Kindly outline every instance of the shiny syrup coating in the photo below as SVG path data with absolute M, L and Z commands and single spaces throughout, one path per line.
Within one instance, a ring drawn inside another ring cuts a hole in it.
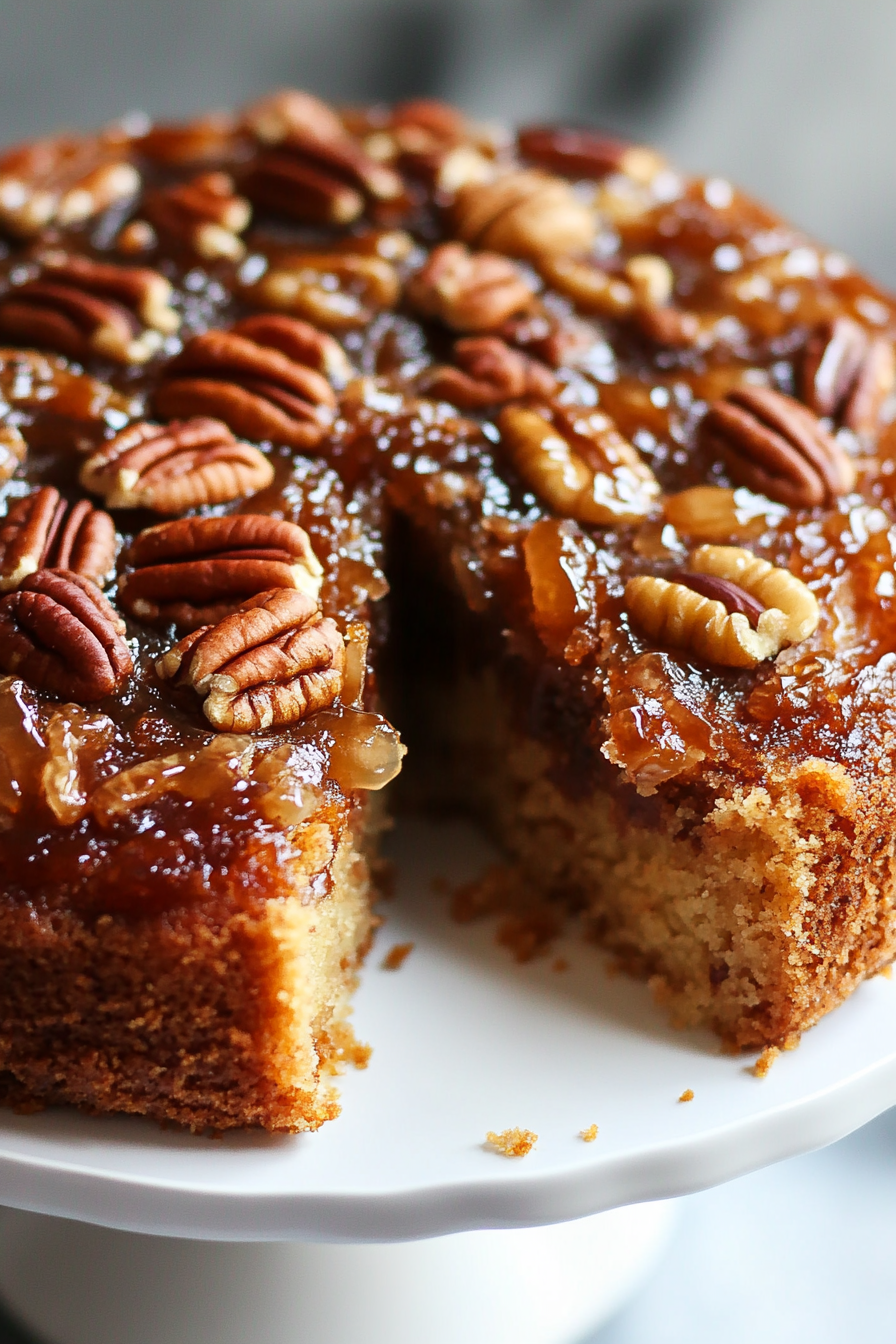
M 838 434 L 857 471 L 856 489 L 828 510 L 793 511 L 739 489 L 730 541 L 790 570 L 810 585 L 822 609 L 812 637 L 751 672 L 726 672 L 650 644 L 628 623 L 623 596 L 626 579 L 639 572 L 667 576 L 686 568 L 691 542 L 663 520 L 662 500 L 642 523 L 611 529 L 556 519 L 511 466 L 495 425 L 496 407 L 472 415 L 424 396 L 427 369 L 450 359 L 453 334 L 435 322 L 421 321 L 400 295 L 378 307 L 361 269 L 352 277 L 333 264 L 323 289 L 344 289 L 354 320 L 331 327 L 355 368 L 322 443 L 313 456 L 262 442 L 275 467 L 275 483 L 261 495 L 214 511 L 270 512 L 303 525 L 325 570 L 322 606 L 345 629 L 354 621 L 379 629 L 384 537 L 394 510 L 408 517 L 478 625 L 495 636 L 509 629 L 510 680 L 520 721 L 555 748 L 561 779 L 577 744 L 587 744 L 587 766 L 564 775 L 571 790 L 611 777 L 648 794 L 660 787 L 696 798 L 737 781 L 755 782 L 809 755 L 844 764 L 854 780 L 869 780 L 891 761 L 896 721 L 896 576 L 893 547 L 895 434 L 885 406 L 877 435 Z M 0 859 L 11 898 L 139 913 L 212 898 L 216 866 L 241 874 L 248 890 L 274 852 L 279 863 L 301 854 L 313 828 L 350 825 L 353 794 L 376 759 L 385 726 L 371 712 L 376 687 L 368 681 L 365 706 L 341 706 L 282 734 L 223 742 L 210 732 L 193 698 L 160 686 L 152 665 L 172 636 L 131 622 L 127 630 L 138 672 L 120 695 L 79 714 L 10 678 L 0 693 Z M 661 168 L 649 183 L 614 174 L 575 185 L 599 222 L 590 262 L 623 279 L 630 257 L 663 257 L 674 273 L 673 309 L 696 318 L 689 342 L 656 340 L 658 328 L 631 315 L 594 314 L 541 282 L 531 259 L 522 264 L 538 296 L 533 311 L 495 333 L 554 368 L 567 415 L 603 411 L 651 468 L 666 495 L 700 484 L 735 485 L 701 443 L 698 427 L 709 403 L 744 380 L 797 395 L 806 345 L 819 326 L 843 314 L 890 341 L 896 332 L 893 303 L 838 255 L 821 248 L 719 179 L 688 180 Z M 386 258 L 402 283 L 439 240 L 453 237 L 452 202 L 418 163 L 405 165 L 405 196 L 373 205 L 350 228 L 311 227 L 255 209 L 242 259 L 203 260 L 169 240 L 138 259 L 170 279 L 181 327 L 146 365 L 123 367 L 91 355 L 79 365 L 10 347 L 0 354 L 0 416 L 27 440 L 28 456 L 1 491 L 16 498 L 32 483 L 52 483 L 74 499 L 81 456 L 147 411 L 163 368 L 190 336 L 258 311 L 257 280 L 301 253 Z M 116 242 L 125 223 L 141 217 L 139 198 L 65 232 L 54 228 L 39 240 L 6 240 L 0 265 L 0 297 L 33 271 L 42 245 L 128 265 Z M 162 152 L 168 131 L 128 146 L 147 191 L 186 180 L 209 165 Z M 243 179 L 261 149 L 242 130 L 216 139 L 213 166 Z M 383 133 L 383 116 L 355 113 L 347 123 L 357 138 Z M 155 517 L 118 512 L 122 545 Z M 575 330 L 568 359 L 556 334 Z M 324 866 L 311 886 L 324 895 L 329 880 Z M 536 595 L 548 590 L 554 607 L 539 611 Z M 488 151 L 510 165 L 514 155 L 506 146 Z M 177 144 L 203 146 L 188 128 Z

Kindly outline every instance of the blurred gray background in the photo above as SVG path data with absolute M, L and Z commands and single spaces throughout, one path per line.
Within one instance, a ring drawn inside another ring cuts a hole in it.
M 239 102 L 278 84 L 298 84 L 343 101 L 428 94 L 455 99 L 476 114 L 514 118 L 568 118 L 596 123 L 658 142 L 687 168 L 724 173 L 853 257 L 882 281 L 896 287 L 896 153 L 892 128 L 896 123 L 896 5 L 893 0 L 141 0 L 0 0 L 0 141 L 64 125 L 89 125 L 137 107 L 157 116 L 181 116 L 207 105 Z
M 458 101 L 474 114 L 511 119 L 567 119 L 592 123 L 658 143 L 686 168 L 727 175 L 853 258 L 884 283 L 896 287 L 896 0 L 142 0 L 0 0 L 0 143 L 68 126 L 89 126 L 138 108 L 158 117 L 185 116 L 206 106 L 240 102 L 277 85 L 292 84 L 344 101 L 429 94 Z M 836 1344 L 885 1332 L 896 1315 L 896 1111 L 836 1146 L 685 1201 L 679 1231 L 664 1264 L 636 1301 L 589 1344 L 801 1344 Z M 25 1339 L 0 1313 L 0 1344 Z

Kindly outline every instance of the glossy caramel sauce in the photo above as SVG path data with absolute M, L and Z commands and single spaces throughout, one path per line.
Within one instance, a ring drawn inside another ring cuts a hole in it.
M 511 467 L 491 410 L 476 416 L 421 396 L 417 385 L 427 366 L 449 359 L 452 335 L 399 303 L 337 333 L 356 371 L 319 453 L 309 457 L 263 443 L 277 470 L 272 487 L 232 508 L 289 518 L 307 529 L 326 574 L 321 605 L 341 625 L 365 621 L 380 638 L 384 534 L 396 509 L 409 519 L 466 607 L 508 661 L 508 679 L 526 727 L 554 746 L 567 765 L 581 757 L 577 788 L 608 772 L 648 796 L 661 786 L 698 795 L 736 779 L 755 782 L 809 755 L 844 764 L 857 782 L 891 769 L 896 713 L 895 429 L 887 406 L 876 442 L 837 432 L 858 473 L 855 490 L 830 509 L 794 512 L 740 488 L 732 542 L 789 569 L 812 587 L 822 611 L 813 636 L 751 672 L 722 671 L 645 641 L 628 623 L 623 594 L 628 576 L 679 572 L 691 547 L 656 510 L 641 525 L 607 528 L 557 521 Z M 0 863 L 9 897 L 92 910 L 154 911 L 212 897 L 218 871 L 267 893 L 272 869 L 318 854 L 310 888 L 325 894 L 327 866 L 320 827 L 338 834 L 359 795 L 397 769 L 395 734 L 373 710 L 376 688 L 369 677 L 364 701 L 322 713 L 284 733 L 224 739 L 209 730 L 195 697 L 160 685 L 152 665 L 174 636 L 128 623 L 136 673 L 119 695 L 91 707 L 64 706 L 7 677 L 0 691 Z M 699 316 L 701 338 L 689 347 L 657 346 L 630 321 L 589 317 L 524 268 L 538 290 L 539 313 L 517 340 L 538 357 L 548 328 L 577 319 L 588 333 L 587 349 L 558 373 L 562 405 L 606 411 L 670 494 L 698 484 L 734 485 L 700 446 L 697 429 L 708 404 L 743 379 L 797 395 L 799 360 L 818 323 L 842 313 L 889 339 L 896 334 L 894 305 L 839 255 L 819 247 L 719 179 L 685 180 L 669 168 L 644 185 L 617 174 L 575 187 L 599 214 L 594 260 L 615 274 L 636 253 L 659 254 L 673 267 L 676 307 Z M 183 325 L 151 363 L 140 368 L 6 351 L 0 357 L 0 416 L 29 442 L 27 460 L 0 492 L 8 501 L 36 482 L 54 484 L 73 499 L 81 454 L 143 413 L 163 367 L 190 336 L 257 310 L 239 296 L 266 268 L 302 249 L 389 255 L 396 227 L 413 239 L 396 266 L 402 278 L 421 265 L 429 246 L 452 233 L 446 204 L 413 179 L 405 196 L 348 230 L 309 229 L 255 210 L 243 261 L 203 262 L 176 245 L 137 259 L 169 277 Z M 119 229 L 140 207 L 131 202 L 78 229 L 2 246 L 0 292 L 34 270 L 34 257 L 48 242 L 95 258 L 135 264 L 115 249 Z M 136 138 L 129 149 L 148 187 L 187 179 L 208 164 L 163 162 L 152 142 Z M 246 137 L 224 135 L 213 166 L 241 171 L 257 150 Z M 156 517 L 118 511 L 121 545 Z M 358 114 L 352 126 L 358 134 L 379 124 Z M 425 650 L 413 675 L 425 675 Z

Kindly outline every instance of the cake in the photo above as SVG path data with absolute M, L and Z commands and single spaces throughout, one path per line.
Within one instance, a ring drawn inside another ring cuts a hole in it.
M 512 136 L 433 101 L 339 111 L 305 93 L 282 91 L 238 112 L 167 126 L 133 118 L 96 133 L 38 140 L 0 155 L 0 467 L 5 514 L 0 521 L 0 1095 L 20 1108 L 67 1102 L 95 1112 L 128 1111 L 201 1129 L 312 1130 L 338 1112 L 331 1074 L 367 1057 L 348 1025 L 349 1000 L 374 927 L 371 878 L 385 813 L 380 790 L 399 774 L 407 738 L 413 796 L 473 814 L 501 842 L 511 866 L 500 900 L 578 912 L 586 930 L 651 985 L 677 1022 L 711 1026 L 729 1049 L 784 1047 L 896 955 L 890 815 L 896 720 L 894 304 L 839 254 L 819 246 L 719 178 L 686 178 L 654 151 L 588 130 L 532 126 Z

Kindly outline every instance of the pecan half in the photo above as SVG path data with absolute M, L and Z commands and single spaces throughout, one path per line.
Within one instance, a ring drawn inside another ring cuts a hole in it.
M 305 594 L 290 589 L 275 589 L 258 595 L 215 625 L 207 625 L 183 639 L 155 664 L 160 678 L 193 688 L 203 699 L 203 713 L 217 731 L 243 733 L 275 729 L 294 724 L 335 703 L 342 689 L 345 663 L 344 642 L 332 619 L 324 618 L 316 602 Z
M 296 124 L 274 140 L 256 158 L 243 178 L 242 186 L 245 193 L 254 204 L 302 222 L 331 225 L 346 225 L 358 220 L 369 203 L 395 202 L 403 196 L 404 188 L 400 175 L 374 159 L 340 126 L 340 133 L 319 126 L 313 130 Z
M 545 399 L 552 396 L 558 389 L 557 378 L 544 363 L 510 347 L 497 337 L 484 336 L 466 338 L 455 342 L 453 356 L 457 367 L 442 365 L 429 370 L 424 376 L 421 389 L 428 395 L 444 399 L 463 409 L 473 409 L 527 396 Z
M 175 514 L 200 506 L 226 503 L 251 495 L 270 485 L 275 474 L 272 465 L 255 446 L 237 441 L 224 423 L 213 419 L 198 417 L 191 420 L 170 422 L 166 427 L 145 420 L 129 426 L 85 459 L 78 480 L 87 491 L 103 496 L 109 508 L 146 508 L 162 514 Z
M 817 601 L 807 586 L 788 571 L 770 564 L 742 548 L 704 545 L 690 556 L 689 572 L 673 576 L 672 581 L 644 574 L 628 581 L 625 594 L 631 620 L 651 638 L 675 648 L 685 649 L 720 666 L 748 668 L 776 655 L 783 647 L 806 640 L 818 626 L 819 614 Z
M 198 175 L 187 182 L 147 192 L 142 205 L 142 213 L 159 236 L 181 243 L 204 259 L 213 260 L 220 258 L 237 261 L 245 255 L 245 245 L 238 236 L 248 226 L 251 216 L 251 207 L 247 199 L 237 194 L 233 179 L 225 172 L 210 172 Z
M 174 624 L 183 632 L 222 619 L 243 601 L 273 587 L 295 589 L 317 600 L 324 572 L 304 530 L 292 523 L 265 515 L 237 514 L 223 517 L 185 519 L 159 524 L 138 534 L 122 559 L 133 568 L 119 580 L 119 603 L 129 613 L 146 623 Z
M 599 180 L 611 173 L 620 172 L 640 183 L 649 183 L 665 166 L 665 160 L 653 149 L 621 140 L 593 130 L 553 126 L 534 126 L 521 129 L 518 135 L 518 145 L 521 156 L 547 169 L 568 177 Z
M 453 218 L 459 238 L 472 246 L 524 257 L 535 255 L 587 251 L 592 245 L 596 232 L 595 213 L 580 201 L 565 181 L 536 171 L 511 171 L 491 182 L 466 185 L 459 191 L 453 209 Z
M 283 256 L 256 281 L 244 287 L 242 293 L 248 302 L 306 318 L 328 329 L 337 330 L 356 327 L 370 321 L 377 310 L 394 307 L 400 295 L 400 282 L 395 268 L 382 256 L 371 254 L 330 252 L 326 253 L 305 252 Z
M 166 419 L 206 414 L 223 421 L 236 433 L 252 440 L 269 440 L 299 449 L 310 449 L 320 443 L 337 402 L 334 392 L 321 373 L 283 351 L 284 341 L 278 337 L 278 346 L 269 343 L 271 327 L 254 327 L 252 338 L 240 329 L 206 331 L 188 342 L 181 353 L 166 365 L 152 399 L 155 410 Z
M 239 140 L 237 123 L 229 113 L 217 112 L 180 124 L 158 124 L 151 126 L 145 134 L 135 139 L 134 144 L 140 153 L 156 163 L 172 166 L 200 165 L 221 162 L 231 158 Z
M 713 403 L 702 422 L 701 435 L 708 449 L 723 460 L 735 479 L 755 491 L 796 509 L 828 504 L 854 487 L 855 471 L 845 452 L 810 411 L 792 398 L 768 388 L 745 385 L 733 389 L 727 396 Z
M 243 125 L 259 140 L 266 144 L 277 144 L 294 132 L 304 132 L 320 140 L 339 139 L 346 135 L 345 127 L 336 112 L 327 104 L 306 92 L 285 88 L 270 94 L 244 108 L 242 114 Z
M 17 341 L 49 347 L 80 360 L 94 354 L 121 363 L 145 363 L 161 348 L 163 336 L 177 330 L 180 320 L 170 305 L 171 285 L 161 274 L 149 268 L 116 266 L 73 255 L 52 253 L 44 255 L 40 275 L 8 290 L 0 299 L 0 330 Z
M 114 566 L 116 550 L 115 526 L 110 516 L 83 500 L 71 505 L 51 486 L 44 486 L 15 501 L 4 519 L 0 520 L 0 590 L 7 591 L 17 588 L 27 576 L 40 569 L 63 569 L 72 571 L 100 586 L 109 578 Z
M 125 625 L 99 589 L 85 577 L 65 569 L 42 569 L 26 578 L 19 589 L 0 600 L 0 670 L 19 675 L 40 692 L 83 703 L 99 700 L 116 692 L 133 672 L 132 658 L 123 637 Z
M 115 204 L 136 194 L 140 187 L 140 174 L 123 155 L 120 138 L 102 137 L 60 137 L 36 141 L 10 150 L 0 158 L 0 224 L 18 236 L 33 236 L 52 223 L 66 227 L 81 224 Z
M 872 338 L 864 327 L 844 315 L 815 329 L 807 343 L 801 369 L 801 395 L 806 404 L 819 416 L 828 417 L 862 435 L 871 435 L 878 429 L 883 405 L 896 386 L 896 364 L 892 342 L 882 337 Z
M 616 428 L 610 417 L 600 411 L 537 409 L 512 405 L 504 407 L 497 420 L 503 443 L 524 481 L 556 512 L 580 522 L 602 525 L 631 523 L 645 518 L 659 497 L 660 488 L 652 472 Z
M 515 264 L 506 257 L 492 252 L 471 252 L 463 244 L 449 242 L 434 248 L 423 267 L 410 278 L 406 290 L 407 301 L 421 314 L 439 319 L 456 331 L 492 331 L 505 320 L 529 307 L 533 298 L 533 288 Z

